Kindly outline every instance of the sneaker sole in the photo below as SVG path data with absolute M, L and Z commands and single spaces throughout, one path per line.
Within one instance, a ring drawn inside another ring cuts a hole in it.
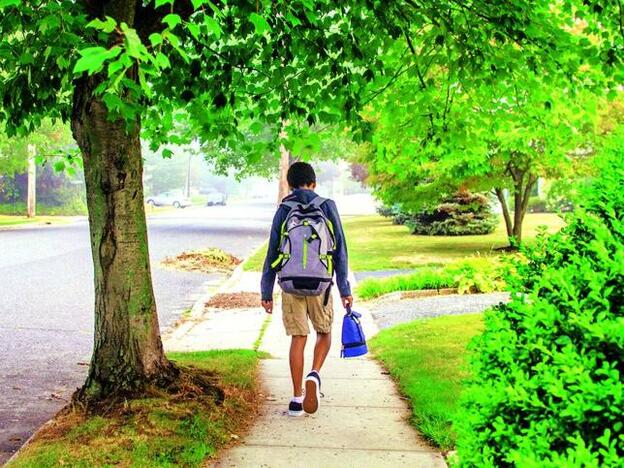
M 319 407 L 319 402 L 320 396 L 319 394 L 318 383 L 316 379 L 312 377 L 307 377 L 305 381 L 305 397 L 303 403 L 303 408 L 306 413 L 311 414 L 315 413 Z
M 305 412 L 303 410 L 299 411 L 294 411 L 288 410 L 288 415 L 292 417 L 296 417 L 304 415 Z

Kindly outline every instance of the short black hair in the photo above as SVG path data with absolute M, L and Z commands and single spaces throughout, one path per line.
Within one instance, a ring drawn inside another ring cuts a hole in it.
M 316 175 L 312 166 L 308 163 L 299 161 L 292 164 L 289 168 L 287 174 L 287 179 L 288 183 L 291 188 L 299 188 L 316 182 Z

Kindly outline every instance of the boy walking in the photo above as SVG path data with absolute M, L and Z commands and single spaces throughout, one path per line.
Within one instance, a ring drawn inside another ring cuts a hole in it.
M 290 356 L 290 368 L 293 387 L 293 397 L 289 405 L 289 415 L 296 416 L 315 413 L 319 406 L 321 383 L 320 372 L 331 345 L 331 328 L 333 320 L 333 307 L 331 294 L 334 272 L 344 308 L 351 307 L 353 300 L 347 276 L 348 272 L 347 249 L 340 219 L 335 203 L 331 200 L 319 197 L 314 191 L 316 187 L 316 175 L 311 165 L 304 162 L 296 162 L 289 167 L 287 181 L 292 191 L 290 195 L 284 198 L 274 217 L 261 282 L 261 293 L 262 305 L 269 315 L 273 310 L 273 291 L 276 274 L 282 290 L 282 305 L 283 321 L 287 335 L 291 336 Z M 312 367 L 305 379 L 305 392 L 303 387 L 304 351 L 309 331 L 308 318 L 312 323 L 316 336 Z

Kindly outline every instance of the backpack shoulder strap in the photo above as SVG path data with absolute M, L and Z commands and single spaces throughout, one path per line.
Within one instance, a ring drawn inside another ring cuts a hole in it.
M 290 211 L 298 207 L 298 206 L 302 204 L 298 202 L 293 200 L 290 200 L 286 201 L 282 201 L 281 204 L 282 205 L 288 208 L 289 210 Z
M 318 196 L 308 203 L 308 206 L 313 206 L 316 208 L 320 208 L 322 204 L 326 202 L 329 199 Z

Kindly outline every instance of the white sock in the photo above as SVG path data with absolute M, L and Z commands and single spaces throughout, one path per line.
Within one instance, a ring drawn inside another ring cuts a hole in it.
M 303 394 L 302 396 L 293 396 L 292 401 L 296 402 L 297 403 L 303 403 L 304 398 Z

